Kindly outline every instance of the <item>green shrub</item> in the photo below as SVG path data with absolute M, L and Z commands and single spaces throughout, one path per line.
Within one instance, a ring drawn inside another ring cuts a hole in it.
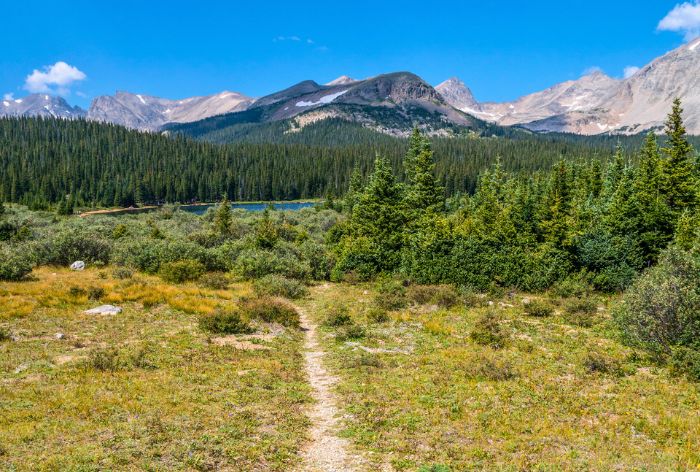
M 648 270 L 635 281 L 625 294 L 621 302 L 613 312 L 614 319 L 628 342 L 648 348 L 658 355 L 670 355 L 674 347 L 700 348 L 700 263 L 697 258 L 687 252 L 672 247 L 663 254 L 658 265 Z
M 133 270 L 130 269 L 126 267 L 123 267 L 119 266 L 121 267 L 116 267 L 112 272 L 112 276 L 117 279 L 123 280 L 126 279 L 131 279 L 133 276 Z
M 349 367 L 356 368 L 363 367 L 382 368 L 384 365 L 380 359 L 376 355 L 366 352 L 361 352 L 358 356 L 353 358 L 349 363 Z
M 563 280 L 558 282 L 553 285 L 551 291 L 553 295 L 563 298 L 576 297 L 585 297 L 593 291 L 593 288 L 589 281 L 590 277 L 587 273 L 583 272 L 568 277 Z
M 501 317 L 497 315 L 495 311 L 489 311 L 477 320 L 473 329 L 470 333 L 470 338 L 478 344 L 492 347 L 498 349 L 504 347 L 507 341 L 508 337 L 501 326 Z
M 390 321 L 390 317 L 386 310 L 384 310 L 378 307 L 371 307 L 367 312 L 366 316 L 369 321 L 375 323 L 384 323 Z
M 337 327 L 351 325 L 353 321 L 350 315 L 348 307 L 345 305 L 338 304 L 334 304 L 327 309 L 325 318 L 324 325 L 331 327 Z
M 406 295 L 406 288 L 401 281 L 389 279 L 379 282 L 377 289 L 378 292 L 374 300 L 377 306 L 386 310 L 398 310 L 407 306 L 408 302 Z
M 11 334 L 7 329 L 0 327 L 0 342 L 5 342 L 11 340 Z
M 73 286 L 74 287 L 70 287 L 68 292 L 71 297 L 75 297 L 76 298 L 80 297 L 85 296 L 87 295 L 87 291 L 81 287 Z
M 60 230 L 51 236 L 46 245 L 43 249 L 40 262 L 44 264 L 67 266 L 77 260 L 81 260 L 93 264 L 99 262 L 105 264 L 110 262 L 112 247 L 111 243 L 103 238 L 97 230 L 93 229 L 76 228 L 72 228 L 67 230 Z
M 33 262 L 30 257 L 18 249 L 10 250 L 2 250 L 0 247 L 0 280 L 5 281 L 20 281 L 32 272 Z
M 478 379 L 500 382 L 510 380 L 516 377 L 517 375 L 511 363 L 507 360 L 491 355 L 482 355 L 469 367 L 469 371 L 472 376 Z
M 584 298 L 582 299 L 575 299 L 565 302 L 565 309 L 563 317 L 568 322 L 574 325 L 588 328 L 593 326 L 597 320 L 597 304 L 594 298 Z
M 527 315 L 535 317 L 547 317 L 553 315 L 553 309 L 551 305 L 547 302 L 542 300 L 533 300 L 528 303 L 524 305 L 524 310 Z
M 254 288 L 256 293 L 260 296 L 276 296 L 294 299 L 305 297 L 309 293 L 307 288 L 302 282 L 279 275 L 273 274 L 269 274 L 254 282 Z
M 336 334 L 336 340 L 342 342 L 350 340 L 357 340 L 366 337 L 366 330 L 362 326 L 355 324 L 351 324 L 346 326 L 341 326 L 338 330 Z
M 215 290 L 224 290 L 228 288 L 230 284 L 230 281 L 226 275 L 222 273 L 208 273 L 201 276 L 199 280 L 199 284 L 207 288 Z
M 300 323 L 299 315 L 295 307 L 282 299 L 270 297 L 262 297 L 254 299 L 248 300 L 242 303 L 241 308 L 242 312 L 250 319 L 256 319 L 270 323 L 278 323 L 287 327 L 299 327 Z
M 89 368 L 99 371 L 116 371 L 123 367 L 123 365 L 119 358 L 119 351 L 115 348 L 106 348 L 104 349 L 98 349 L 92 350 L 89 354 L 86 364 Z
M 212 333 L 219 334 L 248 334 L 254 331 L 251 327 L 242 317 L 240 311 L 229 309 L 217 309 L 214 313 L 203 315 L 199 317 L 199 325 L 202 330 Z
M 623 374 L 623 370 L 619 362 L 603 354 L 591 352 L 587 354 L 584 360 L 584 366 L 589 373 L 596 373 L 609 374 L 618 376 Z
M 244 277 L 251 279 L 260 278 L 266 275 L 273 274 L 282 275 L 286 277 L 301 280 L 308 280 L 310 272 L 309 266 L 303 261 L 298 256 L 291 248 L 285 248 L 277 247 L 273 250 L 255 249 L 246 249 L 241 252 L 234 265 L 234 270 Z
M 198 280 L 205 272 L 205 268 L 203 264 L 196 260 L 182 260 L 175 262 L 169 262 L 161 265 L 159 275 L 166 281 L 172 283 L 182 283 L 188 281 Z
M 407 291 L 407 297 L 412 301 L 420 305 L 433 304 L 443 308 L 450 308 L 458 303 L 459 296 L 453 287 L 446 285 L 411 285 Z
M 700 351 L 683 347 L 674 348 L 669 364 L 672 375 L 686 375 L 691 381 L 700 382 Z
M 105 296 L 105 292 L 104 288 L 100 287 L 89 286 L 87 290 L 87 295 L 89 300 L 100 300 Z

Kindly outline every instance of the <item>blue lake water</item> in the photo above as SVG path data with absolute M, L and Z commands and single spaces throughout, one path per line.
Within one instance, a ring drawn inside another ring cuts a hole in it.
M 276 202 L 273 205 L 276 210 L 287 211 L 289 210 L 294 211 L 315 206 L 316 202 Z M 250 211 L 263 211 L 268 207 L 269 203 L 232 203 L 231 206 L 234 209 L 242 209 Z M 207 210 L 215 205 L 183 205 L 179 207 L 181 210 L 190 212 L 199 215 L 204 214 Z

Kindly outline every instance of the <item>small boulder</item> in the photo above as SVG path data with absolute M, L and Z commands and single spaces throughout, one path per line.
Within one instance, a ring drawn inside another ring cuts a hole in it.
M 102 315 L 114 315 L 118 314 L 122 312 L 122 308 L 117 306 L 109 305 L 102 305 L 95 308 L 84 311 L 85 314 Z
M 57 340 L 64 340 L 66 336 L 65 335 L 64 333 L 59 333 L 61 332 L 54 334 L 54 338 Z
M 83 261 L 75 261 L 70 265 L 70 269 L 74 271 L 81 271 L 85 269 L 85 262 Z

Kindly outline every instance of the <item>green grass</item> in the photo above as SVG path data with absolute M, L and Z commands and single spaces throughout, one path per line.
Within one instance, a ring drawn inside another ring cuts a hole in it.
M 551 317 L 527 316 L 520 295 L 504 300 L 471 297 L 469 309 L 462 303 L 443 309 L 430 300 L 386 313 L 376 307 L 377 291 L 373 285 L 325 284 L 310 288 L 310 296 L 298 302 L 318 324 L 330 369 L 338 378 L 338 406 L 345 419 L 343 433 L 368 460 L 368 471 L 389 465 L 395 470 L 428 471 L 497 470 L 690 470 L 700 465 L 700 386 L 671 375 L 642 353 L 621 345 L 607 313 L 612 299 L 597 299 L 583 311 L 597 310 L 582 322 L 568 312 L 579 310 L 573 300 L 550 300 Z M 252 321 L 257 333 L 227 338 L 200 330 L 199 317 L 236 306 L 254 293 L 250 283 L 233 283 L 225 290 L 205 288 L 195 283 L 169 284 L 158 277 L 135 273 L 132 278 L 114 279 L 111 267 L 75 272 L 40 267 L 27 282 L 0 283 L 0 329 L 9 336 L 0 342 L 0 470 L 289 470 L 298 467 L 310 426 L 305 415 L 311 393 L 304 374 L 302 351 L 303 332 Z M 84 315 L 81 311 L 103 303 L 122 305 L 124 312 L 113 317 Z M 350 320 L 326 324 L 329 314 L 346 306 Z M 498 334 L 498 342 L 490 342 L 489 332 Z M 102 290 L 100 301 L 87 299 Z
M 365 314 L 372 308 L 374 293 L 370 286 L 333 286 L 314 289 L 306 307 L 322 321 L 325 305 L 347 304 L 356 323 L 365 327 L 365 338 L 352 343 L 334 336 L 339 328 L 324 327 L 326 348 L 331 352 L 332 364 L 340 379 L 339 393 L 349 415 L 344 433 L 362 449 L 373 451 L 374 468 L 387 463 L 399 470 L 689 470 L 700 465 L 700 388 L 647 361 L 643 353 L 633 351 L 615 340 L 606 310 L 590 329 L 567 323 L 558 309 L 549 318 L 534 318 L 525 314 L 520 297 L 490 306 L 444 309 L 416 306 L 391 313 L 393 322 L 379 324 L 368 322 Z M 506 341 L 501 348 L 478 344 L 469 335 L 488 310 L 496 310 Z
M 195 285 L 171 286 L 156 278 L 138 275 L 128 280 L 103 279 L 95 269 L 79 273 L 59 269 L 41 269 L 34 272 L 36 281 L 0 284 L 0 305 L 23 302 L 32 309 L 11 313 L 0 306 L 0 324 L 18 339 L 0 343 L 0 470 L 287 470 L 299 461 L 298 452 L 306 437 L 307 421 L 303 411 L 309 399 L 300 353 L 301 333 L 290 329 L 264 343 L 270 350 L 249 350 L 213 343 L 197 326 L 197 316 L 218 305 L 225 306 L 252 290 L 247 284 L 235 284 L 230 291 L 205 290 Z M 69 286 L 103 285 L 106 292 L 103 302 L 88 301 L 86 296 L 70 297 Z M 123 313 L 114 317 L 85 315 L 80 312 L 101 303 L 115 303 L 125 308 Z M 115 352 L 114 368 L 104 369 L 106 353 Z M 61 341 L 53 336 L 60 332 L 67 337 Z

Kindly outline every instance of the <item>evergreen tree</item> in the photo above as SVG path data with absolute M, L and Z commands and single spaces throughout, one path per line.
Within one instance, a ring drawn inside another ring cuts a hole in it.
M 352 214 L 353 210 L 362 191 L 362 178 L 360 170 L 358 166 L 355 166 L 351 175 L 350 179 L 349 188 L 344 200 L 344 209 L 348 214 Z
M 410 173 L 406 172 L 409 176 L 406 198 L 409 209 L 417 216 L 427 212 L 443 211 L 445 206 L 444 188 L 440 186 L 438 181 L 434 174 L 435 165 L 433 152 L 429 141 L 421 136 L 416 130 L 411 138 L 412 144 L 419 150 L 417 155 L 413 156 L 410 148 L 406 158 L 406 163 L 410 162 Z
M 682 117 L 683 110 L 680 99 L 676 98 L 673 103 L 673 108 L 667 119 L 665 131 L 668 138 L 666 145 L 662 150 L 666 156 L 664 163 L 664 189 L 668 205 L 672 211 L 678 215 L 684 210 L 695 208 L 697 201 L 697 182 L 695 164 L 691 157 L 693 149 L 688 141 Z
M 379 249 L 384 270 L 392 269 L 398 266 L 399 260 L 398 256 L 402 243 L 402 232 L 406 219 L 403 203 L 404 196 L 402 186 L 396 181 L 388 160 L 378 156 L 375 161 L 375 166 L 368 183 L 360 197 L 353 211 L 351 222 L 352 231 L 354 235 L 369 238 Z
M 232 215 L 231 205 L 226 194 L 224 194 L 223 199 L 219 205 L 216 211 L 214 219 L 214 226 L 217 232 L 221 235 L 229 235 L 231 231 Z

